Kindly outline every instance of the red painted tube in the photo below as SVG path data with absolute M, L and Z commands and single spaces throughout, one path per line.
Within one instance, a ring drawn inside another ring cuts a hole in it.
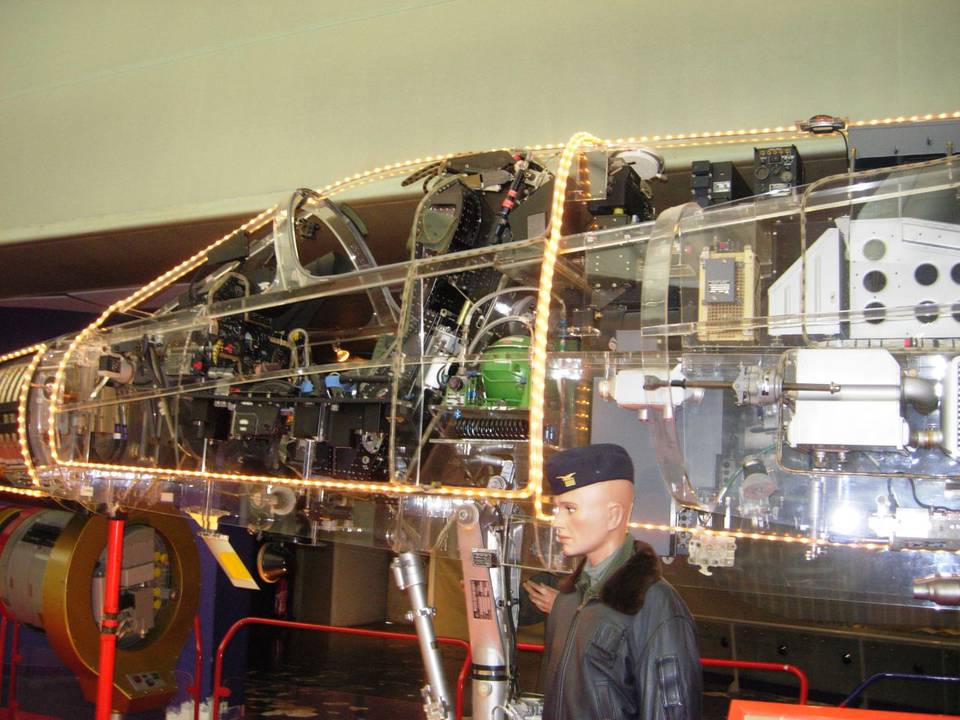
M 0 688 L 2 688 L 5 655 L 6 649 L 6 637 L 7 633 L 8 617 L 5 609 L 0 608 Z
M 806 706 L 808 698 L 808 679 L 805 673 L 798 667 L 788 664 L 744 661 L 701 658 L 701 662 L 704 667 L 718 667 L 775 671 L 791 673 L 797 677 L 799 682 L 799 699 L 798 704 Z
M 192 685 L 188 687 L 188 693 L 192 694 L 194 705 L 194 720 L 199 720 L 202 686 L 203 659 L 201 627 L 199 615 L 195 615 L 193 625 L 193 630 L 195 646 L 194 681 Z
M 125 521 L 121 518 L 113 517 L 108 520 L 106 571 L 103 600 L 103 609 L 101 626 L 97 692 L 95 720 L 109 720 L 112 708 L 112 695 L 116 655 L 116 634 L 118 626 L 120 576 L 122 569 L 123 541 Z
M 455 716 L 456 720 L 462 720 L 464 711 L 464 694 L 466 681 L 472 662 L 472 651 L 470 645 L 466 643 L 466 653 L 464 661 L 459 671 L 456 685 L 455 708 Z
M 220 699 L 229 697 L 230 691 L 222 686 L 223 657 L 228 646 L 238 631 L 248 625 L 261 625 L 376 638 L 402 640 L 415 642 L 419 639 L 415 634 L 401 633 L 307 623 L 269 618 L 247 617 L 239 620 L 232 625 L 224 635 L 216 651 L 213 677 L 212 700 L 213 704 L 212 720 L 219 720 Z M 435 641 L 439 644 L 461 647 L 467 652 L 458 677 L 455 712 L 457 720 L 462 719 L 463 707 L 463 692 L 468 671 L 472 661 L 469 644 L 460 638 L 437 637 Z
M 765 670 L 791 673 L 797 677 L 799 682 L 799 704 L 803 705 L 807 704 L 809 685 L 807 675 L 798 667 L 787 664 L 759 662 L 704 658 L 700 658 L 703 667 L 720 667 L 742 669 Z M 523 651 L 544 652 L 544 646 L 540 644 L 517 643 L 517 649 Z

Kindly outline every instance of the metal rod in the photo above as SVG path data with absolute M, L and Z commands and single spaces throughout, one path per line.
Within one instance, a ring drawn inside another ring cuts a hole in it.
M 306 439 L 306 444 L 302 469 L 302 476 L 304 480 L 310 479 L 312 472 L 312 468 L 314 460 L 315 450 L 315 445 L 316 441 L 312 439 Z
M 108 519 L 107 538 L 106 574 L 104 586 L 102 616 L 100 631 L 100 647 L 95 720 L 109 720 L 111 715 L 112 696 L 115 668 L 119 605 L 120 578 L 122 569 L 123 541 L 125 522 L 122 516 L 118 515 Z
M 451 719 L 455 708 L 448 690 L 440 655 L 436 644 L 433 623 L 435 608 L 428 605 L 426 595 L 426 579 L 422 562 L 419 555 L 409 550 L 399 554 L 391 565 L 396 583 L 401 591 L 406 591 L 410 600 L 411 610 L 408 617 L 414 621 L 427 680 L 425 707 L 427 720 Z
M 676 387 L 684 389 L 733 389 L 733 381 L 713 380 L 696 380 L 678 379 L 667 382 L 648 375 L 644 384 L 644 390 L 653 390 L 668 387 Z M 782 391 L 807 392 L 824 392 L 835 394 L 842 391 L 844 387 L 834 383 L 793 383 L 783 382 Z M 848 390 L 859 386 L 847 386 Z
M 201 532 L 207 533 L 212 532 L 211 519 L 213 492 L 213 484 L 214 482 L 212 478 L 206 478 L 204 505 L 202 518 L 203 522 Z M 201 462 L 201 472 L 206 472 L 207 466 L 207 458 L 209 439 L 204 437 L 203 444 Z

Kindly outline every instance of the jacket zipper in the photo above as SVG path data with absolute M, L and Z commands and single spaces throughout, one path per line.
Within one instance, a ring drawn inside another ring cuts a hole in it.
M 576 631 L 580 618 L 581 610 L 589 603 L 592 598 L 588 597 L 581 602 L 576 611 L 572 622 L 568 631 L 567 639 L 559 668 L 559 684 L 557 693 L 557 697 L 561 700 L 560 707 L 560 711 L 558 720 L 562 720 L 564 716 L 563 704 L 562 704 L 564 680 L 565 680 L 565 671 L 575 641 Z

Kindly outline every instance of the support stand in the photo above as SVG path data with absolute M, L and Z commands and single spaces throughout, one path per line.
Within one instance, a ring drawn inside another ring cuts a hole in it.
M 472 504 L 463 504 L 457 510 L 457 534 L 460 557 L 463 570 L 463 580 L 472 657 L 472 715 L 479 720 L 489 720 L 500 717 L 509 699 L 510 673 L 499 614 L 503 599 L 499 589 L 502 578 L 497 574 L 503 570 L 497 567 L 495 547 L 488 547 L 482 532 L 478 507 Z
M 116 643 L 118 627 L 120 577 L 122 568 L 123 542 L 125 523 L 123 516 L 119 513 L 108 520 L 106 567 L 102 618 L 100 630 L 100 647 L 96 709 L 95 716 L 96 720 L 110 720 L 112 713 L 112 696 L 116 655 Z

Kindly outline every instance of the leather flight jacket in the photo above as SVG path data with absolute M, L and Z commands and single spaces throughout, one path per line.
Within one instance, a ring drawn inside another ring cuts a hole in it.
M 600 585 L 584 590 L 583 561 L 574 575 L 562 579 L 558 594 L 547 620 L 544 658 L 539 686 L 545 694 L 544 720 L 700 720 L 702 695 L 702 676 L 695 624 L 685 604 L 673 587 L 662 578 L 659 558 L 648 544 L 635 540 L 632 555 L 617 569 L 611 569 Z

